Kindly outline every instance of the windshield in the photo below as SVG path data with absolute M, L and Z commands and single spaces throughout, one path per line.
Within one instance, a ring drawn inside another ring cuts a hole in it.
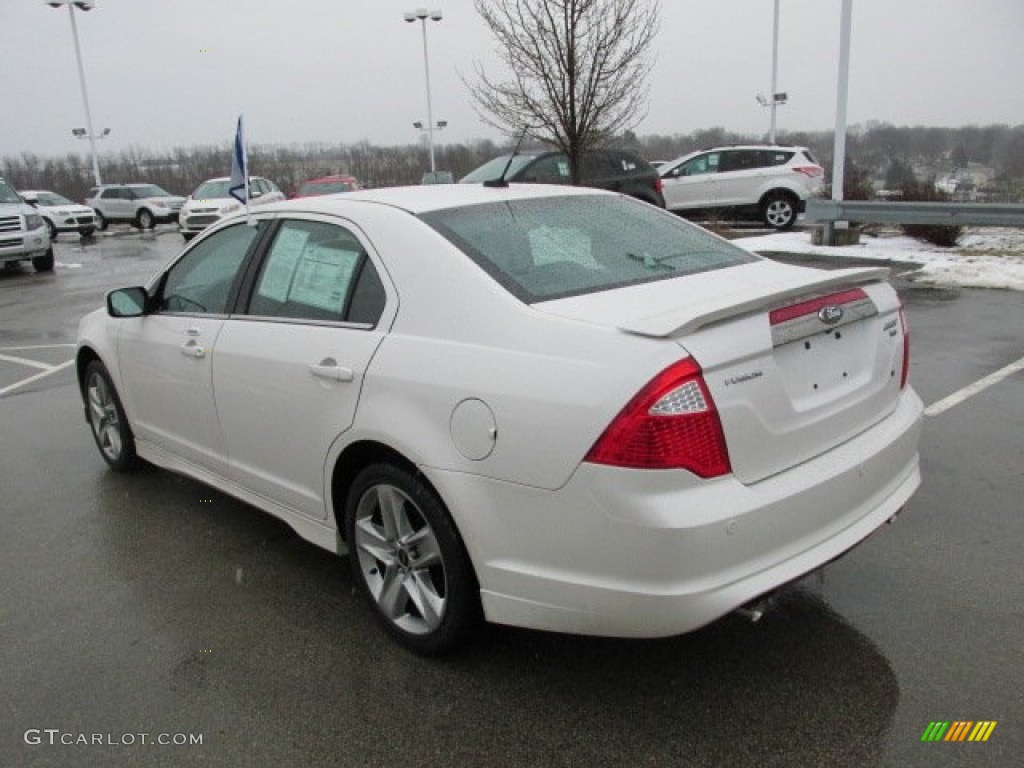
M 23 201 L 21 197 L 17 194 L 15 190 L 8 185 L 4 181 L 0 180 L 0 203 L 22 203 Z
M 214 181 L 206 181 L 199 185 L 193 193 L 192 197 L 197 200 L 214 199 L 222 199 L 230 197 L 228 190 L 231 184 L 229 179 Z
M 36 195 L 36 199 L 39 205 L 46 206 L 55 206 L 76 205 L 72 201 L 56 193 L 50 192 L 41 192 Z
M 757 257 L 673 215 L 645 203 L 623 197 L 596 195 L 508 201 L 433 211 L 420 218 L 452 242 L 507 289 L 526 303 L 565 297 L 683 276 L 756 261 Z
M 156 185 L 139 185 L 133 186 L 131 188 L 137 198 L 169 197 L 173 196 L 169 193 Z
M 502 173 L 509 162 L 509 155 L 504 155 L 488 162 L 473 171 L 461 179 L 459 183 L 478 183 L 494 179 L 502 179 Z M 504 176 L 506 180 L 511 179 L 517 172 L 536 159 L 536 155 L 515 155 Z

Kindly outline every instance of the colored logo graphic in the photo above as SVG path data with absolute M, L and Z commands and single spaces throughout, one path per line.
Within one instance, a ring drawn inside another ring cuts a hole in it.
M 921 742 L 936 742 L 940 741 L 957 742 L 969 741 L 974 742 L 983 742 L 988 740 L 997 724 L 997 721 L 941 721 L 929 723 L 921 737 Z

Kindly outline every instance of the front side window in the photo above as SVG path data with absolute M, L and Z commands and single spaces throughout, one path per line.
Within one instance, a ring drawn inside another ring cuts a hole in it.
M 212 234 L 200 241 L 172 266 L 165 276 L 156 309 L 163 312 L 197 314 L 227 314 L 229 310 L 228 303 L 241 267 L 260 230 L 256 227 L 241 223 Z
M 509 201 L 453 208 L 422 214 L 421 219 L 438 231 L 515 296 L 528 303 L 566 297 L 703 272 L 756 261 L 756 257 L 713 236 L 699 228 L 654 207 L 628 198 L 595 195 Z
M 258 275 L 248 312 L 254 316 L 311 321 L 346 322 L 376 324 L 383 309 L 385 294 L 376 270 L 357 237 L 344 227 L 317 221 L 287 220 L 282 223 Z
M 690 176 L 703 175 L 717 172 L 721 153 L 713 152 L 698 156 L 679 166 L 679 176 Z

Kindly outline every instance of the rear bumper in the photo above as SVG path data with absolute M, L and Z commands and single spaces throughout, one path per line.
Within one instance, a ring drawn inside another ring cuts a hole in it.
M 477 571 L 485 615 L 494 622 L 573 633 L 629 637 L 659 637 L 689 632 L 784 584 L 818 568 L 852 548 L 899 511 L 920 483 L 918 447 L 922 406 L 916 394 L 907 389 L 890 417 L 826 454 L 747 487 L 730 477 L 705 482 L 680 472 L 642 472 L 583 464 L 564 488 L 549 492 L 477 477 L 425 470 L 450 505 Z

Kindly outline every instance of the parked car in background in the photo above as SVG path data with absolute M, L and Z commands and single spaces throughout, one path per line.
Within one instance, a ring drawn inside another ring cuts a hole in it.
M 434 171 L 424 173 L 421 179 L 421 185 L 444 184 L 451 184 L 456 182 L 454 175 L 451 171 Z
M 184 197 L 174 195 L 153 184 L 141 183 L 109 184 L 91 188 L 84 203 L 95 210 L 97 229 L 104 230 L 109 223 L 123 222 L 131 224 L 141 229 L 151 229 L 158 223 L 167 223 L 175 221 L 181 208 L 185 201 Z
M 306 180 L 300 185 L 294 196 L 296 198 L 302 198 L 355 191 L 362 187 L 355 177 L 347 175 L 333 175 Z
M 218 223 L 144 285 L 117 290 L 79 325 L 76 365 L 84 411 L 102 458 L 115 470 L 129 469 L 140 458 L 199 479 L 275 515 L 318 546 L 349 555 L 354 584 L 387 632 L 414 652 L 439 653 L 466 639 L 480 616 L 497 623 L 595 635 L 653 638 L 692 631 L 836 559 L 896 515 L 919 484 L 918 445 L 923 405 L 907 382 L 909 351 L 905 315 L 883 267 L 822 270 L 764 260 L 670 213 L 628 197 L 588 188 L 522 184 L 502 187 L 458 184 L 381 189 L 260 206 L 250 227 L 239 214 Z
M 215 223 L 227 214 L 242 210 L 244 206 L 229 194 L 230 177 L 221 177 L 203 181 L 186 200 L 179 212 L 178 218 L 179 230 L 186 242 L 207 227 Z M 261 177 L 251 176 L 249 181 L 250 207 L 284 200 L 285 196 L 277 186 L 269 180 Z
M 22 261 L 30 261 L 37 272 L 52 271 L 54 266 L 54 257 L 47 226 L 41 214 L 24 200 L 4 179 L 0 178 L 0 262 L 6 269 Z
M 51 240 L 55 240 L 60 233 L 75 232 L 84 237 L 92 235 L 96 229 L 95 212 L 91 208 L 76 203 L 54 192 L 45 190 L 25 190 L 19 192 L 23 199 L 39 211 L 47 226 Z
M 662 182 L 657 171 L 646 161 L 628 150 L 601 149 L 585 152 L 581 164 L 582 185 L 619 192 L 660 207 L 666 206 L 661 190 Z M 508 182 L 570 184 L 569 162 L 566 154 L 555 151 L 525 151 L 499 157 L 487 162 L 461 179 L 459 183 L 478 183 L 503 179 Z
M 703 214 L 714 211 L 724 211 L 741 218 L 759 219 L 777 231 L 792 227 L 808 198 L 821 195 L 825 173 L 808 148 L 796 146 L 744 145 L 711 148 L 697 151 L 671 161 L 660 168 L 666 205 L 669 210 L 689 215 Z

